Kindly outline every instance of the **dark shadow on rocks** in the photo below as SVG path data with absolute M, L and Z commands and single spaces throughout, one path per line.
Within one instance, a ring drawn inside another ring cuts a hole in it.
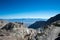
M 57 38 L 54 40 L 60 40 L 60 33 L 59 33 Z

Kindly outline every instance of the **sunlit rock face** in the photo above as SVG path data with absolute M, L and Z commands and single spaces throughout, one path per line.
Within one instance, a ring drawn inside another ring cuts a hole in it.
M 14 23 L 10 22 L 8 23 L 1 28 L 0 31 L 0 39 L 3 40 L 34 40 L 37 33 L 36 34 L 36 30 L 32 29 L 29 29 L 26 27 L 25 26 L 23 23 Z
M 0 39 L 3 40 L 15 40 L 19 39 L 20 40 L 19 38 L 21 38 L 22 40 L 23 32 L 28 29 L 25 29 L 24 24 L 20 23 L 7 23 L 7 24 L 3 26 L 0 30 Z M 1 39 L 1 37 L 2 37 L 2 38 Z
M 54 22 L 49 26 L 48 27 L 49 31 L 46 32 L 50 32 L 48 34 L 47 40 L 56 40 L 56 37 L 57 39 L 59 32 L 60 34 L 60 20 Z
M 58 36 L 58 35 L 60 32 L 60 27 L 58 27 L 54 26 L 52 30 L 51 30 L 49 35 L 48 40 L 55 40 Z

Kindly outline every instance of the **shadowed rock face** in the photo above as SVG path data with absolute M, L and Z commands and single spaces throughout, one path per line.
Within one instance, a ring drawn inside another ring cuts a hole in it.
M 24 24 L 20 23 L 15 23 L 9 22 L 11 23 L 8 23 L 0 29 L 11 30 L 13 30 L 13 28 L 19 28 L 23 27 Z
M 57 38 L 54 40 L 60 40 L 60 33 L 59 33 Z
M 47 27 L 46 21 L 36 21 L 36 22 L 29 26 L 29 28 L 34 28 L 35 29 L 40 28 Z
M 57 21 L 56 21 L 53 23 L 52 24 L 56 26 L 60 27 L 60 20 L 59 20 Z
M 60 33 L 57 35 L 60 36 Z
M 57 15 L 53 17 L 52 17 L 46 21 L 37 21 L 29 26 L 29 28 L 33 28 L 36 29 L 42 27 L 47 27 L 47 25 L 49 25 L 56 21 L 60 20 L 60 14 Z
M 11 30 L 12 30 L 14 26 L 14 24 L 13 23 L 9 23 L 7 24 L 2 28 L 0 29 Z
M 60 37 L 59 37 L 54 40 L 60 40 Z
M 60 14 L 59 14 L 55 16 L 50 18 L 50 19 L 47 20 L 47 24 L 50 24 L 56 21 L 60 20 Z

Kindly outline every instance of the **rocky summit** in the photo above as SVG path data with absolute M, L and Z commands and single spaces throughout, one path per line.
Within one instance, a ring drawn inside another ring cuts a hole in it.
M 0 28 L 0 40 L 26 40 L 33 39 L 31 40 L 36 39 L 33 37 L 35 37 L 37 33 L 36 34 L 36 30 L 32 29 L 27 29 L 29 28 L 25 27 L 25 24 L 17 22 L 14 23 L 10 22 L 4 25 L 4 26 Z
M 23 23 L 19 22 L 8 22 L 4 20 L 0 20 L 0 40 L 59 40 L 60 38 L 60 17 L 59 19 L 60 15 L 59 13 L 58 15 L 57 15 L 53 17 L 52 17 L 46 21 L 37 21 L 29 26 L 30 27 L 25 27 L 27 26 Z

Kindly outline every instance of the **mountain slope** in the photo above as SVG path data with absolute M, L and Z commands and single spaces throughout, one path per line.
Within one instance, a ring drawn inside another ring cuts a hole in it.
M 51 17 L 51 18 L 47 20 L 47 24 L 50 24 L 56 21 L 60 20 L 60 14 L 55 15 L 57 16 Z
M 37 21 L 29 26 L 29 28 L 33 28 L 36 29 L 42 27 L 47 27 L 47 26 L 52 24 L 54 22 L 60 20 L 60 14 L 55 15 L 57 16 L 52 17 L 46 21 Z
M 36 22 L 29 26 L 29 28 L 32 28 L 36 29 L 42 27 L 42 28 L 47 26 L 46 21 L 36 21 Z

